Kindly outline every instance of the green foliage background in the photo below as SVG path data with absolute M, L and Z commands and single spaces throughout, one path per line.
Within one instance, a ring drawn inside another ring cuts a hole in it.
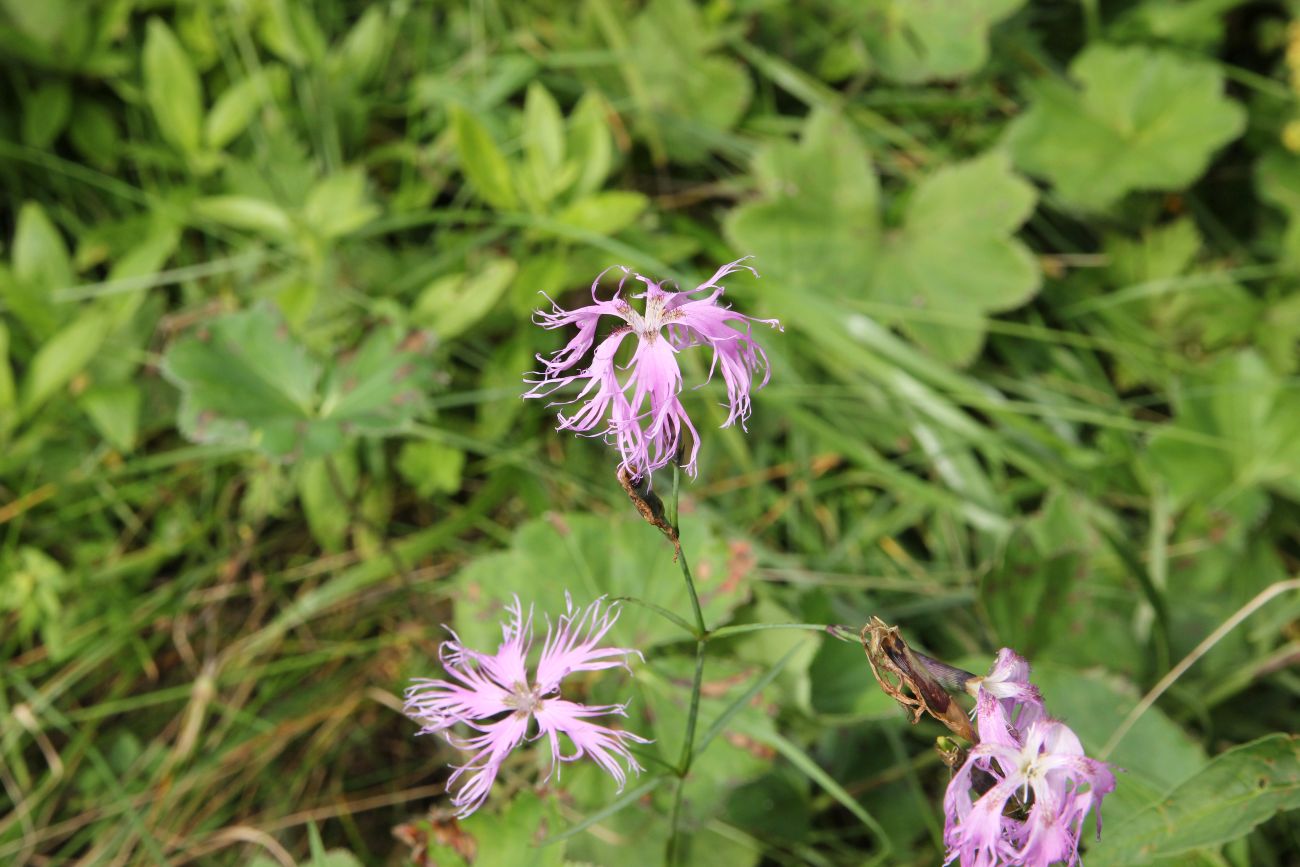
M 685 595 L 666 544 L 631 513 L 604 444 L 553 433 L 551 412 L 519 399 L 523 374 L 559 340 L 528 321 L 541 295 L 572 302 L 612 263 L 692 286 L 722 262 L 751 253 L 762 279 L 731 279 L 727 298 L 743 313 L 782 319 L 785 334 L 762 334 L 775 371 L 746 432 L 719 429 L 718 383 L 687 397 L 704 436 L 699 479 L 683 487 L 683 523 L 711 624 L 896 622 L 917 646 L 981 672 L 1005 644 L 1032 658 L 1049 704 L 1098 752 L 1145 690 L 1250 599 L 1296 573 L 1300 544 L 1300 7 L 1293 2 L 956 0 L 388 2 L 0 0 L 0 306 L 0 863 L 407 863 L 460 864 L 437 797 L 454 753 L 399 715 L 406 680 L 434 673 L 443 622 L 490 648 L 502 604 L 630 594 L 685 615 Z M 683 821 L 690 864 L 936 864 L 941 858 L 941 767 L 928 723 L 913 728 L 873 684 L 859 649 L 807 631 L 747 631 L 711 643 L 700 731 L 714 734 L 687 784 Z M 1119 742 L 1109 758 L 1125 769 L 1087 864 L 1286 865 L 1300 849 L 1295 738 L 1300 694 L 1300 595 L 1279 595 L 1212 647 Z M 634 800 L 615 803 L 612 782 L 590 768 L 566 767 L 562 783 L 534 795 L 537 757 L 518 752 L 489 807 L 464 824 L 481 864 L 609 863 L 664 847 L 669 789 L 653 785 L 679 748 L 694 644 L 648 609 L 628 608 L 613 638 L 644 650 L 644 666 L 577 684 L 599 701 L 632 696 L 632 727 L 655 738 Z M 632 804 L 558 843 L 532 846 L 614 803 Z M 707 368 L 684 354 L 689 379 Z

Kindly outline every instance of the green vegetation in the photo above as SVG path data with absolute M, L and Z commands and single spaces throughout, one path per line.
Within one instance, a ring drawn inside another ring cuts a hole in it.
M 0 0 L 0 505 L 0 864 L 462 864 L 613 864 L 666 851 L 696 643 L 655 605 L 687 621 L 692 610 L 669 544 L 628 505 L 609 446 L 554 431 L 554 411 L 520 399 L 524 376 L 563 339 L 529 321 L 545 298 L 581 303 L 595 275 L 616 263 L 690 287 L 741 254 L 762 274 L 728 277 L 726 300 L 748 315 L 780 318 L 785 332 L 761 334 L 774 371 L 745 430 L 722 429 L 721 380 L 682 396 L 702 434 L 699 478 L 681 482 L 682 535 L 710 625 L 896 623 L 917 648 L 982 673 L 1004 645 L 1030 658 L 1050 708 L 1123 772 L 1087 865 L 1280 866 L 1296 863 L 1299 675 L 1300 544 L 1300 2 L 961 0 L 377 2 L 282 0 Z M 929 719 L 914 727 L 873 681 L 861 649 L 809 629 L 731 629 L 708 641 L 694 765 L 681 793 L 683 864 L 934 865 L 942 860 L 944 768 Z M 655 739 L 623 797 L 599 770 L 577 763 L 539 790 L 540 754 L 516 751 L 485 808 L 454 828 L 441 789 L 457 752 L 401 715 L 401 693 L 411 677 L 436 676 L 444 623 L 489 651 L 511 597 L 554 613 L 568 590 L 581 605 L 602 594 L 632 598 L 610 640 L 645 653 L 633 672 L 574 678 L 597 704 L 632 699 L 627 727 Z M 1161 679 L 1225 624 L 1178 677 Z M 708 367 L 683 353 L 688 381 Z

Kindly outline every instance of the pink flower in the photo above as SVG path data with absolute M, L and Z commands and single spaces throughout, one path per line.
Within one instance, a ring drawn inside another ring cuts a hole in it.
M 725 289 L 718 282 L 727 275 L 742 269 L 758 274 L 741 260 L 722 266 L 708 281 L 687 292 L 666 292 L 660 284 L 620 266 L 623 275 L 611 300 L 599 300 L 595 294 L 604 271 L 592 284 L 592 304 L 569 311 L 552 302 L 552 311 L 536 313 L 537 322 L 548 329 L 577 325 L 577 335 L 549 358 L 537 356 L 544 368 L 523 397 L 545 398 L 575 381 L 584 383 L 576 396 L 565 404 L 585 401 L 570 414 L 559 413 L 558 429 L 591 436 L 603 436 L 620 451 L 622 467 L 635 478 L 643 477 L 674 460 L 686 432 L 692 442 L 682 467 L 693 476 L 697 470 L 698 434 L 679 399 L 683 384 L 676 356 L 681 350 L 702 344 L 713 350 L 709 379 L 719 370 L 727 390 L 728 415 L 722 426 L 744 423 L 751 411 L 750 389 L 766 385 L 770 373 L 766 356 L 751 335 L 753 321 L 780 328 L 779 321 L 756 319 L 735 312 L 718 302 Z M 644 299 L 644 313 L 636 311 L 621 293 L 629 275 L 645 285 L 647 291 L 630 297 Z M 616 365 L 615 356 L 628 335 L 636 336 L 636 346 L 627 366 Z M 604 316 L 614 317 L 622 322 L 596 345 L 597 327 Z M 576 369 L 594 345 L 595 349 L 587 368 Z M 753 386 L 754 375 L 762 370 L 762 381 Z M 693 298 L 696 293 L 713 290 L 705 297 Z M 631 370 L 620 380 L 619 370 Z
M 975 746 L 950 783 L 945 796 L 947 862 L 960 859 L 961 867 L 1044 867 L 1061 862 L 1076 865 L 1081 825 L 1090 809 L 1115 787 L 1114 775 L 1105 763 L 1086 757 L 1078 738 L 1063 722 L 1037 718 L 1024 729 L 1020 745 L 983 742 Z M 994 783 L 975 798 L 971 797 L 977 772 Z M 1096 831 L 1100 834 L 1100 813 Z
M 976 725 L 980 739 L 950 783 L 945 796 L 947 862 L 959 860 L 962 867 L 1047 867 L 1058 862 L 1077 863 L 1081 824 L 1091 808 L 1116 787 L 1113 773 L 1105 763 L 1086 757 L 1077 736 L 1064 723 L 1048 718 L 1038 689 L 1028 682 L 1029 663 L 1009 649 L 1003 648 L 988 676 L 970 681 L 976 696 Z M 1096 829 L 1100 835 L 1100 811 Z
M 440 645 L 440 659 L 451 680 L 416 679 L 406 691 L 405 712 L 422 725 L 421 733 L 442 734 L 453 746 L 474 753 L 466 764 L 456 767 L 448 782 L 460 819 L 481 807 L 507 755 L 524 741 L 545 737 L 551 750 L 551 772 L 558 775 L 560 764 L 588 757 L 615 779 L 621 791 L 629 773 L 643 770 L 628 749 L 628 742 L 649 743 L 643 737 L 588 721 L 606 715 L 626 716 L 626 705 L 586 705 L 560 698 L 561 683 L 570 673 L 623 667 L 636 650 L 597 646 L 618 618 L 618 606 L 604 606 L 603 597 L 578 612 L 566 594 L 567 611 L 552 625 L 549 620 L 538 660 L 531 677 L 526 661 L 533 644 L 532 610 L 525 615 L 518 599 L 508 609 L 511 618 L 502 626 L 503 640 L 495 654 L 483 654 L 464 647 L 456 636 Z M 448 730 L 461 722 L 478 733 L 465 739 L 455 736 Z M 575 751 L 566 755 L 558 738 L 566 736 Z
M 980 741 L 1012 745 L 1020 743 L 1017 734 L 1035 720 L 1045 718 L 1045 712 L 1039 689 L 1028 681 L 1030 667 L 1026 660 L 1008 648 L 1002 648 L 988 676 L 976 681 L 976 722 Z

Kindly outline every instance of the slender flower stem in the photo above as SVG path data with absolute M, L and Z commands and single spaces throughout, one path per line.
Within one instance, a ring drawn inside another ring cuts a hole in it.
M 671 830 L 666 853 L 666 863 L 671 867 L 676 864 L 679 856 L 679 820 L 685 782 L 694 758 L 694 745 L 702 686 L 705 650 L 709 635 L 691 572 L 680 542 L 679 500 L 680 474 L 678 467 L 674 464 L 672 494 L 672 521 L 676 559 L 683 576 L 692 605 L 696 629 L 696 651 L 694 672 L 687 721 L 677 773 L 679 777 L 675 793 L 671 821 Z

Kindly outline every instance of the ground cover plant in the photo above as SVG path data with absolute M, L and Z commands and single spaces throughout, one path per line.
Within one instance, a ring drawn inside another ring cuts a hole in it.
M 386 2 L 0 0 L 0 864 L 573 864 L 810 865 L 1051 864 L 1276 867 L 1296 863 L 1300 798 L 1300 533 L 1300 3 L 1233 0 L 955 0 Z

